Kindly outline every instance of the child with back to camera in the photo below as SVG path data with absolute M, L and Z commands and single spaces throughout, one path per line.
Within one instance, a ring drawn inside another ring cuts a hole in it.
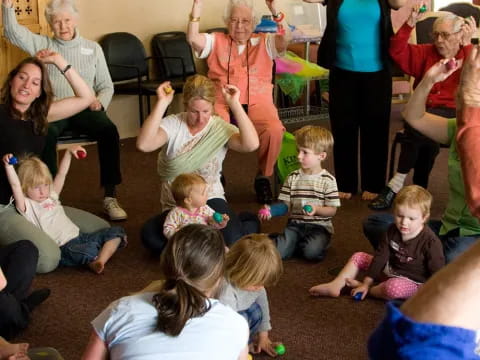
M 81 233 L 78 227 L 67 217 L 59 199 L 70 165 L 72 156 L 79 158 L 81 151 L 86 155 L 86 150 L 80 146 L 73 146 L 66 150 L 60 163 L 57 174 L 53 180 L 47 166 L 37 157 L 33 156 L 20 160 L 18 167 L 18 175 L 10 160 L 14 156 L 10 154 L 4 155 L 3 160 L 8 180 L 11 186 L 17 210 L 28 220 L 41 229 L 57 243 L 61 251 L 60 265 L 66 266 L 87 265 L 94 272 L 98 274 L 103 273 L 105 265 L 120 245 L 126 245 L 126 235 L 124 229 L 120 227 L 112 227 L 100 230 L 93 233 Z
M 224 228 L 227 224 L 229 218 L 227 214 L 223 214 L 220 222 L 216 221 L 213 216 L 215 212 L 211 207 L 207 205 L 208 195 L 207 183 L 203 177 L 195 173 L 179 174 L 171 184 L 171 191 L 177 206 L 172 209 L 168 214 L 164 223 L 164 235 L 168 240 L 179 230 L 183 227 L 189 224 L 202 224 L 211 226 L 218 229 Z
M 294 132 L 298 150 L 298 158 L 301 168 L 290 173 L 283 185 L 279 195 L 280 204 L 268 205 L 263 206 L 267 211 L 267 215 L 260 211 L 259 216 L 261 220 L 268 220 L 272 215 L 271 211 L 273 207 L 277 212 L 286 213 L 290 211 L 288 223 L 283 234 L 276 236 L 277 247 L 283 259 L 291 257 L 298 250 L 303 257 L 309 260 L 319 261 L 323 259 L 326 250 L 330 242 L 333 229 L 332 218 L 340 204 L 336 180 L 334 176 L 322 167 L 322 163 L 326 158 L 333 145 L 333 137 L 330 131 L 322 127 L 316 126 L 306 126 Z
M 234 243 L 226 255 L 225 274 L 225 280 L 219 295 L 220 302 L 231 307 L 247 320 L 250 330 L 250 352 L 257 353 L 264 351 L 271 356 L 276 356 L 275 346 L 279 344 L 271 341 L 268 333 L 271 327 L 268 301 L 265 286 L 271 286 L 277 283 L 283 271 L 283 265 L 278 251 L 269 237 L 265 234 L 249 234 Z
M 432 197 L 428 191 L 418 185 L 411 185 L 403 188 L 398 194 L 394 202 L 394 209 L 395 223 L 390 226 L 384 238 L 374 256 L 361 252 L 355 253 L 333 281 L 315 286 L 310 289 L 310 293 L 315 296 L 327 296 L 338 297 L 345 286 L 353 287 L 351 293 L 354 297 L 359 292 L 362 300 L 369 294 L 374 297 L 390 300 L 400 298 L 404 299 L 411 297 L 430 276 L 445 265 L 445 261 L 442 244 L 438 238 L 429 227 L 425 225 L 430 213 Z M 368 272 L 362 282 L 355 279 L 360 270 Z

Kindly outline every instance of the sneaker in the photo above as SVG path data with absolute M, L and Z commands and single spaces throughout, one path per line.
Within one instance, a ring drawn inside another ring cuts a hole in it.
M 375 210 L 385 210 L 390 208 L 396 195 L 396 194 L 391 188 L 387 186 L 380 193 L 376 198 L 371 201 L 368 205 L 369 208 Z
M 110 217 L 110 220 L 115 221 L 123 220 L 127 219 L 127 214 L 121 207 L 118 202 L 116 198 L 109 197 L 105 197 L 104 200 L 104 210 L 106 214 Z
M 27 307 L 30 313 L 31 312 L 32 312 L 35 308 L 46 300 L 49 296 L 51 291 L 47 288 L 43 288 L 43 289 L 36 290 L 34 291 L 23 301 Z
M 266 177 L 261 176 L 257 176 L 255 180 L 255 184 L 254 185 L 257 198 L 257 202 L 261 204 L 268 204 L 272 203 L 273 199 L 273 196 L 269 179 Z

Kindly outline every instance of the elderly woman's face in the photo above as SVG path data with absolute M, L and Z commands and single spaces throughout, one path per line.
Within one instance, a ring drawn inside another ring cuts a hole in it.
M 187 122 L 188 126 L 192 129 L 201 130 L 207 125 L 209 120 L 213 113 L 213 105 L 209 101 L 202 99 L 196 98 L 192 98 L 189 102 L 187 106 Z
M 52 16 L 52 22 L 51 26 L 55 37 L 59 39 L 67 41 L 72 40 L 75 35 L 75 29 L 77 25 L 77 20 L 75 16 L 70 13 L 66 11 L 61 11 Z
M 245 6 L 237 6 L 232 9 L 231 17 L 228 22 L 228 27 L 229 33 L 233 40 L 240 43 L 244 43 L 250 38 L 252 34 L 254 29 L 253 18 L 252 10 Z

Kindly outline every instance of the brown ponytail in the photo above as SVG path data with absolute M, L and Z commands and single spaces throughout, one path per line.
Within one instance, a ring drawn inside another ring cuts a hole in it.
M 193 224 L 186 226 L 177 232 L 169 241 L 163 252 L 161 260 L 161 268 L 166 280 L 162 290 L 153 297 L 153 302 L 158 312 L 158 318 L 157 329 L 171 336 L 178 336 L 189 319 L 202 316 L 211 308 L 208 299 L 208 293 L 215 289 L 223 275 L 225 250 L 223 238 L 219 231 L 204 225 Z

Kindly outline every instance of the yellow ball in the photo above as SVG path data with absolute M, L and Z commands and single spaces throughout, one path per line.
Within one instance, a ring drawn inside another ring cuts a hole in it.
M 248 354 L 248 360 L 253 360 L 253 358 L 251 354 Z

